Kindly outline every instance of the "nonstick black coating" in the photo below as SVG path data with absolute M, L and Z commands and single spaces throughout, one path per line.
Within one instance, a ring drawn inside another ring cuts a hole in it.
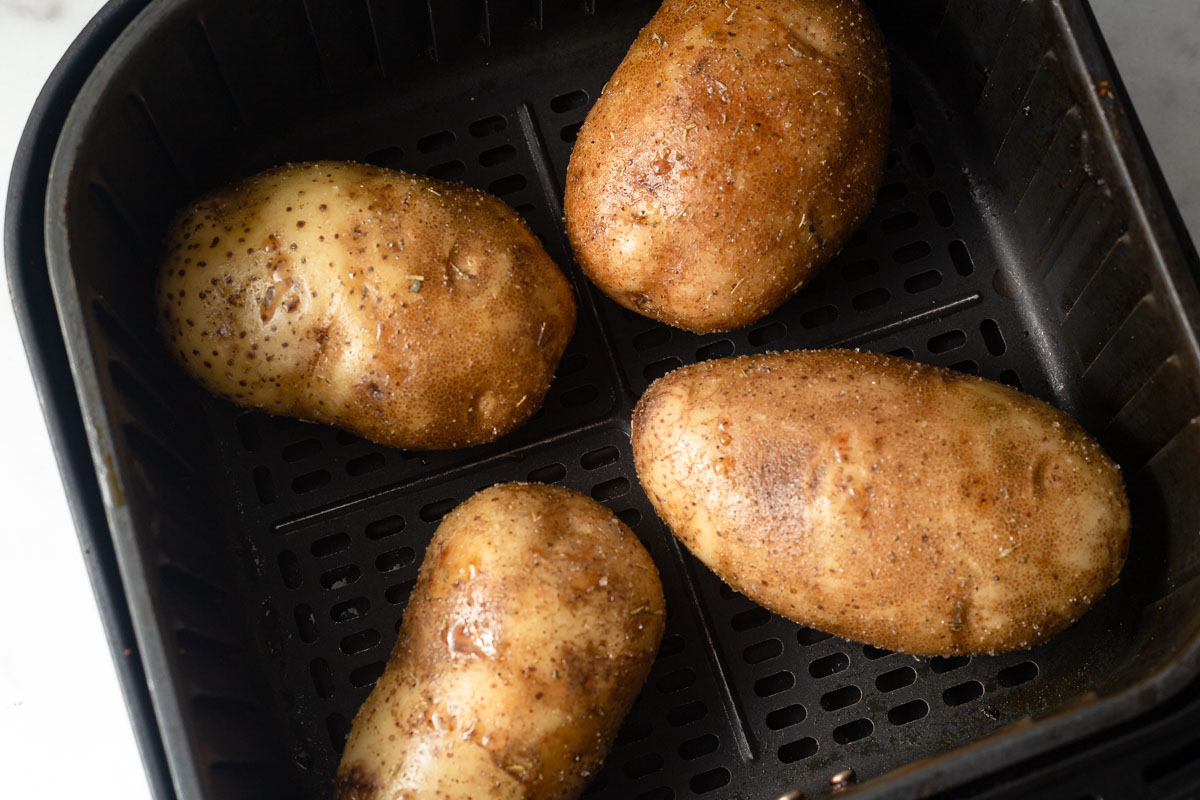
M 176 788 L 185 797 L 326 797 L 349 721 L 383 666 L 425 545 L 443 514 L 478 489 L 499 481 L 532 479 L 569 485 L 608 504 L 638 531 L 664 574 L 669 610 L 667 637 L 651 676 L 590 796 L 652 800 L 700 796 L 768 799 L 790 789 L 826 794 L 829 775 L 850 766 L 877 794 L 946 785 L 1011 757 L 1049 746 L 1072 721 L 1077 736 L 1150 702 L 1118 691 L 1185 680 L 1200 618 L 1187 612 L 1200 548 L 1191 535 L 1200 512 L 1192 495 L 1176 501 L 1197 461 L 1193 286 L 1176 273 L 1114 137 L 1122 131 L 1093 81 L 1103 68 L 1080 59 L 1078 7 L 1031 3 L 930 2 L 879 7 L 891 48 L 895 98 L 888 175 L 871 219 L 820 277 L 771 317 L 735 333 L 696 337 L 625 312 L 592 288 L 571 261 L 561 227 L 561 185 L 573 137 L 593 100 L 655 3 L 204 1 L 153 4 L 127 31 L 85 86 L 67 123 L 51 175 L 46 232 L 52 277 L 125 583 Z M 987 658 L 915 659 L 826 636 L 775 617 L 724 587 L 666 533 L 638 487 L 629 455 L 628 414 L 647 382 L 680 364 L 727 355 L 836 344 L 894 353 L 1011 383 L 1066 408 L 1101 438 L 1127 470 L 1135 512 L 1135 545 L 1123 580 L 1079 625 L 1034 651 Z M 458 180 L 496 192 L 521 212 L 574 281 L 581 301 L 580 324 L 544 408 L 529 425 L 494 445 L 451 453 L 417 454 L 385 449 L 331 429 L 233 409 L 186 381 L 163 352 L 153 329 L 151 288 L 165 221 L 187 199 L 226 180 L 282 161 L 345 157 Z M 981 748 L 896 774 L 899 765 L 946 753 L 1016 721 L 1074 709 Z

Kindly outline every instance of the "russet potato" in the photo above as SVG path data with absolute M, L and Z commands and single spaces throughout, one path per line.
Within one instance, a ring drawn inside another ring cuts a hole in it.
M 281 166 L 209 194 L 184 209 L 171 225 L 158 284 L 159 327 L 171 353 L 207 389 L 240 405 L 336 425 L 383 444 L 412 449 L 456 448 L 490 441 L 520 425 L 539 408 L 574 327 L 576 310 L 571 286 L 520 217 L 500 200 L 472 188 L 375 167 L 341 162 L 318 162 Z
M 889 68 L 881 34 L 869 11 L 857 0 L 666 0 L 633 44 L 580 128 L 569 166 L 564 198 L 568 235 L 577 260 L 590 279 L 623 307 L 697 333 L 745 326 L 776 309 L 840 249 L 873 206 L 886 161 L 890 99 Z
M 988 653 L 1033 647 L 1074 622 L 1117 580 L 1129 545 L 1130 514 L 1119 469 L 1073 420 L 1048 404 L 1000 384 L 899 358 L 844 350 L 826 350 L 723 359 L 682 367 L 650 385 L 632 418 L 636 471 L 653 505 L 678 538 L 731 586 L 769 609 L 806 625 L 883 648 L 918 654 Z
M 663 635 L 664 597 L 656 567 L 635 535 L 613 513 L 590 498 L 564 488 L 535 484 L 503 484 L 479 492 L 445 516 L 429 545 L 388 666 L 354 720 L 335 783 L 335 800 L 510 798 L 514 800 L 565 800 L 578 797 L 594 776 L 648 673 Z

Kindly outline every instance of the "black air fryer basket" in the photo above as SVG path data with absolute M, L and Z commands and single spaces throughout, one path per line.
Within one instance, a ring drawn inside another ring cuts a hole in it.
M 588 797 L 657 800 L 700 797 L 769 800 L 794 789 L 819 798 L 840 769 L 856 771 L 855 796 L 1065 796 L 1168 796 L 1196 776 L 1196 734 L 1179 738 L 1197 696 L 1200 565 L 1200 359 L 1195 260 L 1082 0 L 931 0 L 875 4 L 892 53 L 894 103 L 888 172 L 873 215 L 833 263 L 776 314 L 742 331 L 697 337 L 623 311 L 583 279 L 565 244 L 561 187 L 573 140 L 595 96 L 657 4 L 654 0 L 253 0 L 115 0 L 70 53 L 37 109 L 16 167 L 6 241 L 16 303 L 85 543 L 96 548 L 93 576 L 157 795 L 211 800 L 326 797 L 351 718 L 383 669 L 425 546 L 445 512 L 496 481 L 537 480 L 582 490 L 611 507 L 644 541 L 661 570 L 668 598 L 667 634 L 650 677 Z M 1080 623 L 1041 648 L 994 657 L 915 658 L 831 637 L 776 617 L 725 587 L 670 537 L 636 483 L 629 446 L 629 412 L 648 382 L 683 363 L 735 354 L 834 345 L 890 352 L 1016 385 L 1074 414 L 1123 465 L 1134 514 L 1133 548 L 1121 580 Z M 174 366 L 154 331 L 152 285 L 166 224 L 175 209 L 205 190 L 283 161 L 349 158 L 460 181 L 494 192 L 519 210 L 575 283 L 580 321 L 543 409 L 528 425 L 493 445 L 425 455 L 383 448 L 334 429 L 240 410 L 205 393 Z M 48 276 L 63 342 L 44 318 Z M 1123 770 L 1114 751 L 1142 760 Z

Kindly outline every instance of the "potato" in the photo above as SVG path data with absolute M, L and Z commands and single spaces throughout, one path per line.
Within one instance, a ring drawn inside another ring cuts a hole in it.
M 890 102 L 889 71 L 881 33 L 859 0 L 667 0 L 640 34 L 585 120 L 570 160 L 565 195 L 567 230 L 578 262 L 594 282 L 623 307 L 697 333 L 745 326 L 776 309 L 841 248 L 872 207 L 885 165 Z
M 686 546 L 732 587 L 779 614 L 815 628 L 891 650 L 930 655 L 998 652 L 1032 647 L 1073 623 L 1117 578 L 1128 549 L 1130 516 L 1119 469 L 1080 427 L 1056 408 L 998 383 L 892 357 L 839 349 L 743 357 L 695 364 L 674 371 L 650 386 L 632 418 L 637 475 L 660 515 Z
M 575 303 L 570 285 L 517 214 L 498 199 L 471 188 L 369 166 L 333 161 L 281 166 L 205 196 L 182 211 L 171 226 L 158 286 L 159 326 L 172 354 L 207 389 L 242 406 L 334 424 L 382 444 L 414 449 L 456 448 L 490 441 L 519 426 L 539 408 L 575 324 Z
M 547 485 L 511 483 L 480 491 L 445 517 L 429 545 L 388 666 L 354 720 L 334 787 L 337 800 L 489 798 L 540 800 L 577 798 L 597 771 L 649 671 L 662 637 L 665 600 L 656 568 L 636 536 L 609 510 L 579 493 Z

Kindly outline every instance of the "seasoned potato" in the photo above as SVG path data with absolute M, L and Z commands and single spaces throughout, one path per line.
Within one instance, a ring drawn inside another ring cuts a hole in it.
M 632 424 L 636 470 L 649 497 L 672 531 L 728 584 L 767 608 L 806 625 L 883 648 L 918 654 L 986 653 L 1029 648 L 1073 623 L 1117 578 L 1127 553 L 1130 518 L 1119 469 L 1074 421 L 1049 405 L 1000 384 L 889 356 L 833 350 L 753 356 L 700 363 L 674 371 L 652 385 L 638 404 Z
M 656 568 L 639 540 L 612 512 L 587 497 L 566 489 L 538 484 L 504 484 L 479 492 L 445 517 L 428 548 L 390 662 L 353 723 L 336 780 L 336 800 L 511 798 L 515 800 L 555 800 L 578 797 L 596 772 L 649 671 L 662 636 L 665 600 Z
M 881 34 L 869 12 L 856 0 L 666 0 L 636 40 L 582 125 L 570 162 L 565 197 L 567 229 L 577 260 L 590 278 L 618 303 L 640 313 L 695 332 L 726 330 L 749 324 L 776 309 L 840 249 L 871 208 L 883 174 L 888 136 L 889 70 Z
M 337 425 L 380 443 L 412 449 L 456 448 L 490 441 L 520 425 L 539 408 L 575 323 L 574 297 L 565 278 L 517 214 L 498 199 L 471 188 L 374 167 L 333 161 L 281 166 L 205 196 L 182 211 L 171 226 L 158 287 L 159 324 L 165 341 L 186 370 L 210 391 L 245 406 Z

